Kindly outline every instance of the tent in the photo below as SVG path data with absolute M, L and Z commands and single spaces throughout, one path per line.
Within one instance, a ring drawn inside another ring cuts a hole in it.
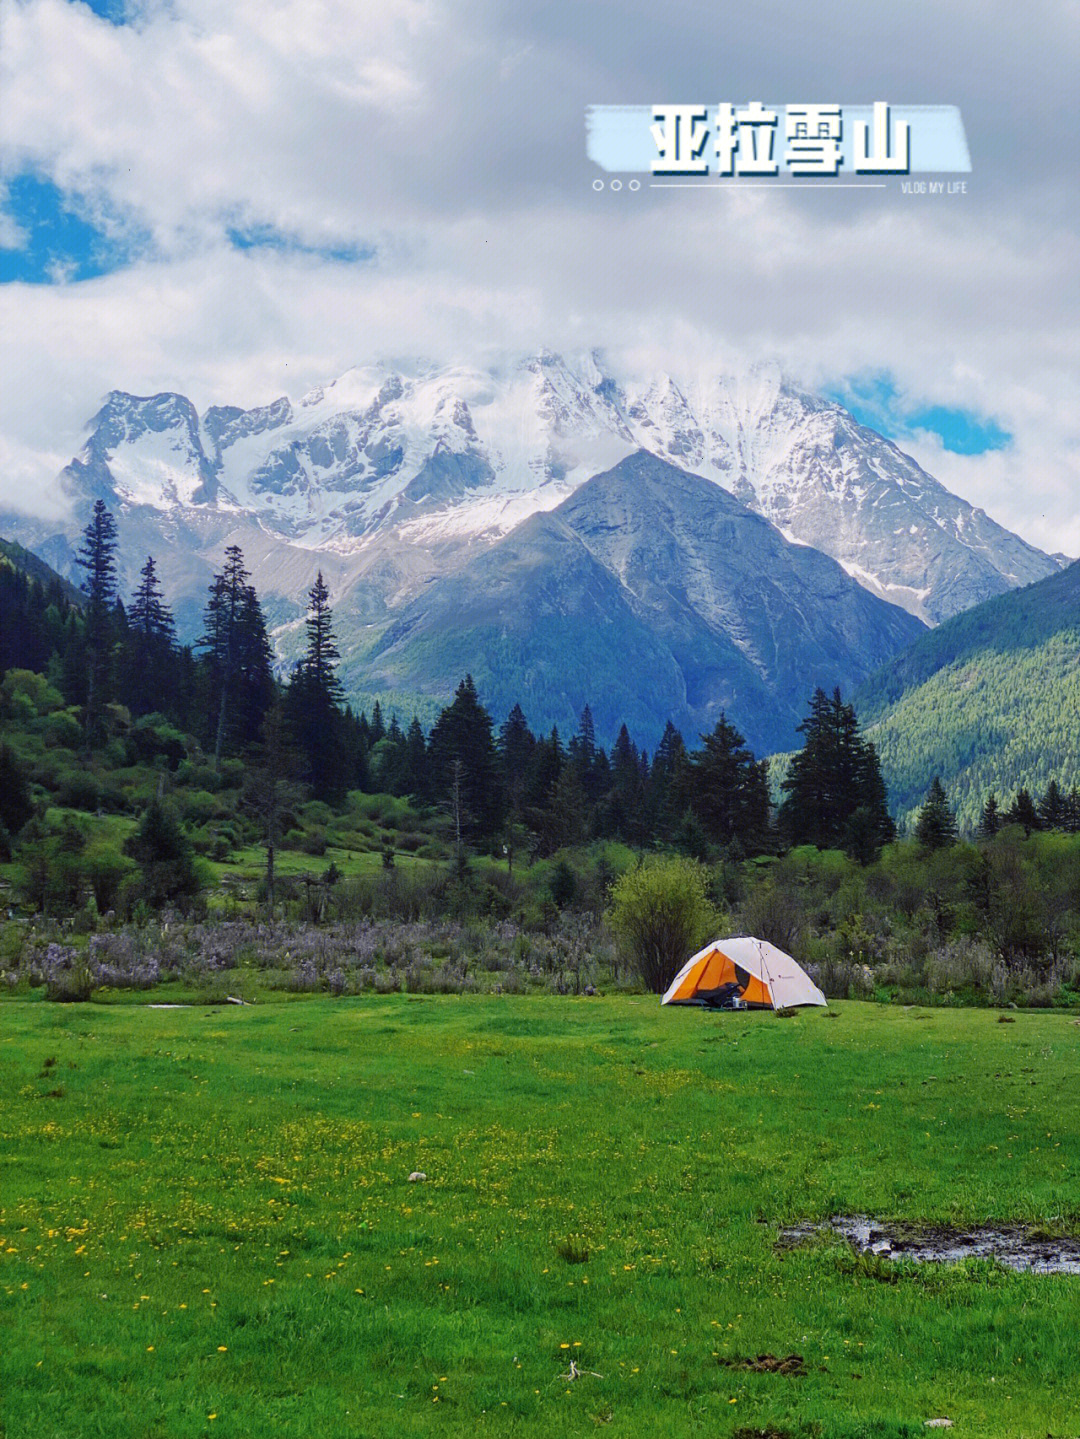
M 662 1004 L 691 1004 L 712 1007 L 786 1008 L 807 1005 L 826 1006 L 825 996 L 793 958 L 769 942 L 745 935 L 712 941 L 686 962 L 662 997 Z

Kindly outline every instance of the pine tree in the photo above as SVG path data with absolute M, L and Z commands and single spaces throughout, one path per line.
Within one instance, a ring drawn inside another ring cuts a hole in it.
M 590 707 L 586 704 L 581 714 L 578 731 L 568 745 L 568 760 L 574 770 L 587 810 L 595 806 L 600 798 L 599 784 L 600 776 L 600 751 L 596 743 L 594 723 Z
M 115 521 L 102 499 L 94 503 L 92 516 L 84 531 L 82 544 L 76 555 L 76 563 L 87 572 L 83 587 L 87 597 L 85 614 L 86 673 L 85 706 L 87 739 L 89 743 L 108 697 L 114 627 L 114 608 L 117 597 L 117 534 Z
M 985 802 L 981 814 L 979 832 L 983 838 L 991 839 L 997 834 L 1002 822 L 997 799 L 995 794 L 991 792 Z
M 537 741 L 529 728 L 520 704 L 515 703 L 499 732 L 498 747 L 501 774 L 509 812 L 513 821 L 518 822 L 524 811 Z
M 98 499 L 94 505 L 91 518 L 84 530 L 82 544 L 76 555 L 76 563 L 86 571 L 86 579 L 82 587 L 88 598 L 87 611 L 88 619 L 102 622 L 111 609 L 117 597 L 117 566 L 116 562 L 117 536 L 115 521 L 102 499 Z
M 704 842 L 704 832 L 695 818 L 695 825 L 687 830 L 686 821 L 694 780 L 692 762 L 681 734 L 669 718 L 655 754 L 651 770 L 648 800 L 650 827 L 657 837 L 669 840 L 682 833 L 693 835 L 697 847 L 693 852 L 697 858 Z
M 242 551 L 238 545 L 226 548 L 224 569 L 212 579 L 205 615 L 205 632 L 199 643 L 208 649 L 218 700 L 216 725 L 214 729 L 214 759 L 216 768 L 220 766 L 225 740 L 230 694 L 234 691 L 238 662 L 239 639 L 244 605 L 250 577 L 244 566 Z
M 126 647 L 125 678 L 126 701 L 134 714 L 142 714 L 156 710 L 171 712 L 174 689 L 172 661 L 174 657 L 175 629 L 171 613 L 164 602 L 153 556 L 148 556 L 140 574 L 140 581 L 127 612 L 128 640 Z
M 316 800 L 338 800 L 344 795 L 346 771 L 343 716 L 339 707 L 342 696 L 342 688 L 336 672 L 339 654 L 333 632 L 328 590 L 320 570 L 309 594 L 310 607 L 306 623 L 307 645 L 305 654 L 294 672 L 288 691 L 288 709 L 295 736 L 306 761 L 306 778 Z M 398 726 L 398 740 L 403 740 Z
M 622 837 L 631 844 L 640 845 L 646 842 L 649 832 L 645 782 L 641 762 L 641 756 L 624 722 L 620 729 L 611 753 L 610 787 L 603 803 L 603 832 Z
M 1030 793 L 1025 786 L 1017 794 L 1005 817 L 1005 822 L 1009 824 L 1017 824 L 1023 827 L 1026 835 L 1030 835 L 1032 831 L 1041 828 L 1040 816 Z
M 803 747 L 795 756 L 783 785 L 786 796 L 778 815 L 782 832 L 790 845 L 812 844 L 820 848 L 841 847 L 865 849 L 868 837 L 879 846 L 894 837 L 895 829 L 887 810 L 887 798 L 876 749 L 861 737 L 853 706 L 844 704 L 837 688 L 830 699 L 819 687 L 812 698 L 809 713 L 798 730 L 806 736 Z M 867 811 L 855 821 L 859 810 Z
M 404 793 L 422 799 L 426 797 L 427 791 L 426 739 L 418 717 L 414 715 L 406 733 L 402 780 Z
M 265 883 L 267 907 L 272 917 L 276 899 L 276 856 L 286 813 L 302 799 L 302 790 L 298 782 L 301 760 L 291 746 L 284 710 L 279 702 L 268 709 L 263 722 L 259 742 L 253 749 L 245 771 L 241 805 L 255 822 L 265 854 Z
M 306 622 L 307 638 L 307 650 L 302 663 L 309 682 L 325 699 L 327 703 L 338 704 L 342 697 L 342 688 L 336 672 L 340 657 L 333 632 L 328 590 L 320 569 L 309 593 L 310 608 Z
M 920 811 L 915 825 L 915 837 L 921 845 L 930 850 L 943 848 L 955 843 L 957 836 L 956 816 L 948 804 L 946 793 L 939 776 L 935 776 L 933 780 L 925 802 Z
M 722 714 L 711 735 L 702 735 L 703 749 L 692 756 L 693 783 L 691 805 L 707 836 L 714 844 L 727 845 L 737 839 L 747 853 L 760 853 L 768 826 L 769 806 L 767 780 L 745 743 L 744 737 Z
M 486 838 L 496 835 L 501 827 L 502 815 L 501 791 L 491 717 L 480 702 L 471 675 L 467 675 L 456 690 L 453 703 L 442 711 L 429 736 L 429 760 L 433 794 L 448 800 L 453 790 L 458 815 L 463 817 L 463 832 Z
M 197 891 L 199 884 L 192 857 L 192 847 L 176 814 L 157 797 L 150 801 L 137 828 L 124 844 L 125 853 L 135 859 L 141 870 L 140 895 L 150 904 L 156 906 L 185 899 Z
M 1045 829 L 1066 829 L 1069 816 L 1069 802 L 1055 778 L 1051 778 L 1044 794 L 1038 803 L 1037 810 L 1041 826 Z
M 224 570 L 213 578 L 205 614 L 205 632 L 199 643 L 206 649 L 212 689 L 217 701 L 217 720 L 212 726 L 215 766 L 219 768 L 228 733 L 232 732 L 241 746 L 254 741 L 275 694 L 271 665 L 272 655 L 261 606 L 244 565 L 242 551 L 237 545 L 226 549 Z
M 0 848 L 6 847 L 8 837 L 14 837 L 30 819 L 34 810 L 28 777 L 14 751 L 5 744 L 0 744 Z

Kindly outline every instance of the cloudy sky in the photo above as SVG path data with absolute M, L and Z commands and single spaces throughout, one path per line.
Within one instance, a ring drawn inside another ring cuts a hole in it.
M 797 379 L 851 401 L 861 416 L 898 440 L 944 482 L 1038 545 L 1080 556 L 1080 223 L 1077 210 L 1080 19 L 1075 3 L 921 0 L 898 6 L 759 0 L 744 5 L 635 0 L 236 0 L 0 0 L 0 504 L 45 510 L 55 474 L 81 445 L 84 425 L 108 389 L 182 391 L 196 402 L 258 403 L 305 390 L 363 360 L 416 356 L 473 363 L 500 349 L 603 347 L 627 366 L 739 365 L 777 356 Z M 896 180 L 883 190 L 594 191 L 583 139 L 587 104 L 748 100 L 959 105 L 974 166 L 965 196 L 903 196 Z

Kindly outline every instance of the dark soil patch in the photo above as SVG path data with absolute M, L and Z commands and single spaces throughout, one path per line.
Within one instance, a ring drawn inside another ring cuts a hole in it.
M 718 1361 L 721 1366 L 758 1373 L 770 1373 L 796 1377 L 805 1376 L 807 1371 L 803 1357 L 797 1353 L 781 1357 L 766 1353 L 754 1357 L 742 1356 L 721 1357 Z
M 766 1428 L 742 1427 L 733 1432 L 732 1439 L 796 1439 L 791 1430 L 781 1430 L 770 1426 Z

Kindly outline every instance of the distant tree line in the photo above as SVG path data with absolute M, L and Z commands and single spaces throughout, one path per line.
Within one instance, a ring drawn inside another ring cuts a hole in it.
M 376 702 L 369 717 L 344 702 L 328 591 L 320 572 L 310 590 L 304 653 L 287 678 L 276 677 L 265 617 L 239 547 L 231 545 L 209 587 L 202 634 L 194 646 L 181 645 L 150 555 L 126 604 L 119 594 L 116 522 L 99 499 L 77 552 L 86 600 L 80 609 L 55 584 L 46 589 L 12 569 L 0 572 L 3 667 L 42 672 L 80 717 L 82 746 L 88 756 L 108 743 L 112 713 L 118 705 L 134 720 L 153 714 L 195 738 L 216 765 L 242 755 L 248 772 L 244 801 L 271 849 L 283 800 L 297 788 L 333 805 L 354 789 L 402 794 L 450 813 L 458 843 L 504 852 L 512 866 L 520 851 L 541 855 L 597 838 L 616 838 L 641 848 L 663 843 L 700 859 L 721 851 L 735 858 L 782 851 L 800 844 L 842 848 L 865 864 L 895 835 L 878 758 L 839 692 L 815 691 L 801 729 L 804 742 L 773 805 L 766 766 L 723 712 L 694 749 L 670 721 L 651 757 L 622 726 L 609 752 L 597 740 L 588 705 L 573 736 L 534 733 L 517 703 L 498 729 L 467 675 L 427 735 L 415 715 L 405 729 Z
M 1019 826 L 1027 836 L 1036 831 L 1059 831 L 1063 833 L 1080 833 L 1080 787 L 1075 786 L 1067 794 L 1053 777 L 1042 796 L 1036 801 L 1027 788 L 1021 787 L 1008 807 L 1003 809 L 993 791 L 988 795 L 982 809 L 978 833 L 982 839 L 991 839 L 1007 826 Z M 916 818 L 913 835 L 927 849 L 940 849 L 957 842 L 959 836 L 955 812 L 950 807 L 945 789 L 939 776 L 935 776 L 925 801 Z

